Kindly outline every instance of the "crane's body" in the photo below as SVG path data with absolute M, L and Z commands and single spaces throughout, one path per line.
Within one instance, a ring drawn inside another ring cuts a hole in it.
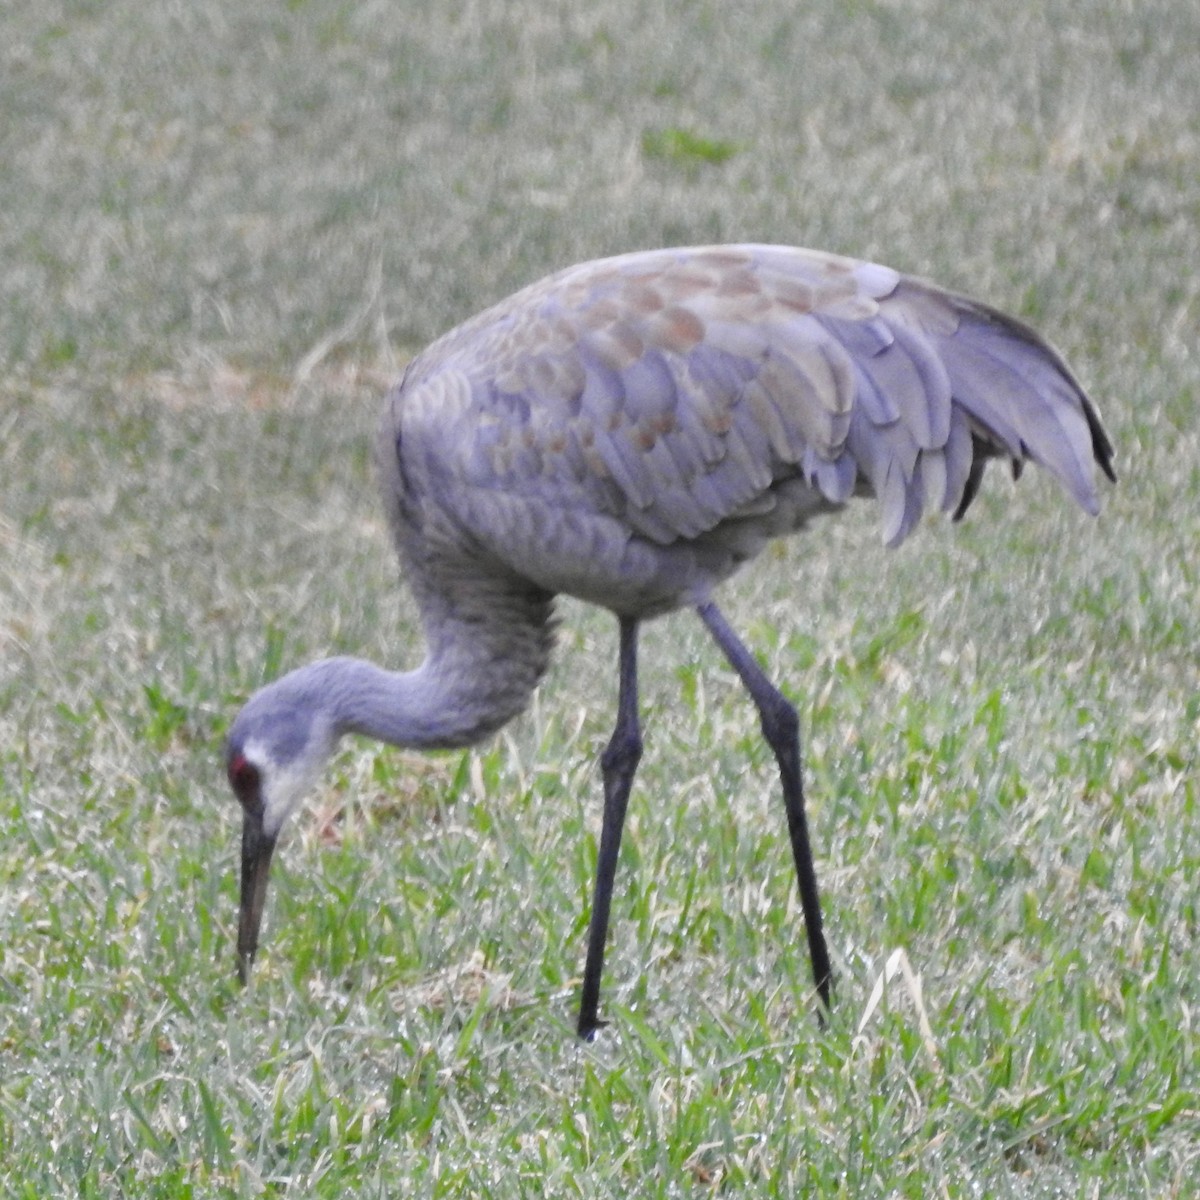
M 682 607 L 695 607 L 754 697 L 779 763 L 818 990 L 827 1003 L 830 973 L 804 816 L 794 711 L 766 680 L 713 605 L 712 590 L 768 543 L 863 494 L 878 498 L 885 542 L 898 545 L 928 508 L 964 513 L 989 456 L 1040 462 L 1089 513 L 1098 511 L 1093 463 L 1112 478 L 1112 450 L 1096 411 L 1059 355 L 1029 327 L 992 309 L 877 265 L 783 246 L 730 246 L 637 253 L 569 268 L 519 292 L 453 330 L 416 357 L 385 403 L 377 447 L 384 499 L 405 575 L 419 605 L 428 653 L 420 669 L 397 674 L 351 659 L 326 660 L 294 672 L 254 696 L 232 726 L 228 749 L 230 778 L 245 808 L 241 964 L 244 973 L 255 951 L 270 858 L 281 825 L 342 733 L 355 732 L 414 747 L 468 746 L 519 714 L 551 661 L 553 597 L 563 592 L 611 609 L 622 623 L 618 728 L 604 758 L 605 818 L 580 1025 L 582 1035 L 594 1030 L 609 898 L 628 793 L 640 751 L 636 709 L 636 638 L 639 621 Z

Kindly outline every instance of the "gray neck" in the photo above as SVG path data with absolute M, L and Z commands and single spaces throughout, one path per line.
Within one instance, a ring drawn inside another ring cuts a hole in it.
M 351 732 L 399 746 L 422 749 L 453 748 L 474 744 L 522 712 L 548 665 L 554 639 L 550 597 L 527 587 L 518 590 L 502 579 L 489 579 L 486 586 L 452 588 L 423 606 L 422 618 L 430 650 L 424 663 L 414 671 L 391 671 L 349 656 L 324 659 L 291 672 L 253 697 L 231 731 L 232 740 L 273 728 L 280 761 L 293 761 L 301 747 L 290 753 L 284 744 L 290 736 L 327 754 L 339 737 Z
M 358 658 L 337 657 L 317 661 L 290 673 L 274 685 L 294 696 L 299 703 L 321 708 L 326 715 L 335 738 L 352 732 L 394 745 L 422 749 L 451 748 L 473 744 L 504 723 L 523 708 L 526 697 L 482 693 L 454 663 L 429 661 L 411 672 L 390 671 Z
M 498 622 L 494 624 L 443 622 L 436 630 L 428 657 L 418 669 L 405 672 L 389 671 L 357 658 L 341 657 L 320 660 L 287 675 L 276 685 L 290 694 L 297 706 L 323 711 L 335 738 L 347 733 L 359 734 L 399 746 L 424 749 L 460 747 L 476 743 L 523 711 L 548 664 L 552 646 L 552 625 L 543 622 Z

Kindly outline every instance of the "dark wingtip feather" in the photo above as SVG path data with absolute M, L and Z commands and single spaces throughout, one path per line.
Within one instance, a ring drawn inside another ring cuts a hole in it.
M 1059 351 L 1049 343 L 1031 326 L 1019 319 L 984 305 L 979 307 L 1023 337 L 1032 344 L 1040 347 L 1058 369 L 1076 395 L 1088 427 L 1094 459 L 1110 482 L 1117 483 L 1117 478 L 1113 464 L 1115 450 L 1093 402 Z
M 1084 404 L 1084 414 L 1087 421 L 1091 437 L 1093 453 L 1096 461 L 1107 478 L 1114 483 L 1118 482 L 1113 463 L 1115 449 L 1100 421 L 1098 413 L 1089 401 Z
M 984 443 L 973 435 L 973 458 L 960 501 L 951 518 L 956 522 L 962 520 L 978 493 L 986 464 L 987 456 Z

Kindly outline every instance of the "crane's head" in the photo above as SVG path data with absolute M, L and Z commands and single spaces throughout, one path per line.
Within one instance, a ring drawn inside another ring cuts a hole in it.
M 281 829 L 288 816 L 312 788 L 337 739 L 333 723 L 302 672 L 294 672 L 254 694 L 235 719 L 227 739 L 225 751 L 227 776 L 243 811 L 242 856 L 238 947 L 238 976 L 245 984 L 256 951 L 265 904 L 271 859 Z

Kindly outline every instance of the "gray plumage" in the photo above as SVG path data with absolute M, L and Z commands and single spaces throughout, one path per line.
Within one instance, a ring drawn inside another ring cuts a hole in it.
M 568 593 L 611 609 L 622 620 L 622 715 L 605 761 L 606 812 L 612 867 L 637 753 L 635 646 L 638 621 L 685 606 L 696 607 L 753 694 L 780 762 L 802 895 L 808 852 L 796 747 L 795 785 L 788 783 L 789 725 L 778 698 L 712 604 L 712 590 L 769 542 L 862 495 L 878 499 L 884 542 L 899 545 L 927 509 L 965 513 L 990 457 L 1039 462 L 1091 514 L 1098 510 L 1093 464 L 1112 478 L 1112 448 L 1095 409 L 1059 355 L 1028 326 L 996 310 L 874 264 L 783 246 L 731 246 L 643 252 L 575 266 L 532 285 L 448 333 L 417 357 L 387 399 L 377 444 L 383 493 L 404 573 L 419 605 L 428 656 L 416 671 L 394 673 L 351 659 L 325 660 L 289 674 L 252 697 L 232 726 L 227 749 L 230 778 L 246 809 L 240 961 L 244 973 L 255 950 L 270 857 L 279 829 L 342 734 L 352 732 L 418 747 L 467 746 L 521 712 L 550 662 L 553 595 Z M 602 867 L 579 1032 L 592 1032 L 608 902 Z M 829 979 L 813 875 L 804 908 L 818 987 L 827 1001 Z

